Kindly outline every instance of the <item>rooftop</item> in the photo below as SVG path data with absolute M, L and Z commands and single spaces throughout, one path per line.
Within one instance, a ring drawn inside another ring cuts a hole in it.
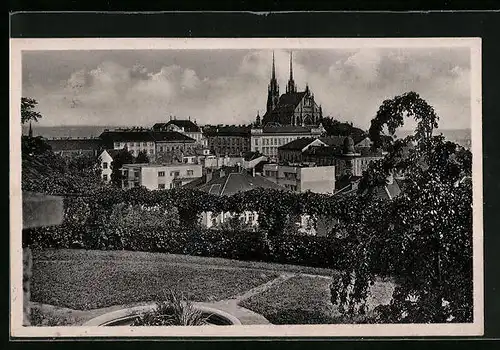
M 283 187 L 259 175 L 252 176 L 246 172 L 241 172 L 237 173 L 230 173 L 225 176 L 218 178 L 212 180 L 198 188 L 199 190 L 213 194 L 230 196 L 239 192 L 243 192 L 258 188 L 276 189 L 283 190 L 285 189 Z
M 308 137 L 303 137 L 292 141 L 286 144 L 279 147 L 277 148 L 280 150 L 295 150 L 300 151 L 310 144 L 316 140 L 316 138 Z
M 185 132 L 201 132 L 201 130 L 199 126 L 192 121 L 190 120 L 179 120 L 175 119 L 169 121 L 165 123 L 158 123 L 154 124 L 153 129 L 154 130 L 163 130 L 170 125 L 174 125 L 180 128 L 183 128 Z
M 123 164 L 123 167 L 132 168 L 149 168 L 168 167 L 187 167 L 200 166 L 201 168 L 201 165 L 194 164 L 178 163 L 173 162 L 171 163 L 139 163 L 127 164 Z
M 51 147 L 53 151 L 78 150 L 98 150 L 102 147 L 101 144 L 101 140 L 97 138 L 61 138 L 59 139 L 47 139 L 46 141 Z

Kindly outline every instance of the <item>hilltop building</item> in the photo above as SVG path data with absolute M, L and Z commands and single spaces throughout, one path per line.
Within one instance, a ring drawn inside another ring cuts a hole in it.
M 253 128 L 251 131 L 251 151 L 259 152 L 268 157 L 272 161 L 276 161 L 278 157 L 278 148 L 288 143 L 301 138 L 305 138 L 320 137 L 325 131 L 321 125 L 317 127 L 311 126 L 308 127 L 304 126 L 282 125 L 284 126 L 266 125 L 259 128 Z
M 321 106 L 316 103 L 314 96 L 307 84 L 304 91 L 298 91 L 293 76 L 292 53 L 290 53 L 290 73 L 288 82 L 286 88 L 286 92 L 280 96 L 279 91 L 279 87 L 276 79 L 274 55 L 273 52 L 272 70 L 270 82 L 268 88 L 268 95 L 266 108 L 266 112 L 262 118 L 262 125 L 282 125 L 305 126 L 315 126 L 319 125 L 323 116 Z M 258 116 L 259 122 L 260 125 L 260 116 Z
M 208 147 L 213 154 L 217 156 L 241 156 L 250 150 L 251 128 L 246 126 L 223 126 L 219 127 L 211 127 L 204 130 L 204 136 L 207 140 Z
M 152 130 L 155 131 L 173 131 L 181 133 L 193 139 L 200 144 L 202 143 L 203 136 L 201 128 L 194 122 L 190 118 L 187 120 L 179 120 L 175 119 L 171 119 L 166 123 L 158 123 L 154 124 Z
M 121 149 L 126 148 L 133 156 L 137 156 L 141 151 L 146 152 L 150 159 L 154 160 L 158 154 L 165 152 L 177 150 L 178 151 L 186 151 L 195 148 L 195 140 L 187 135 L 174 131 L 154 131 L 143 128 L 134 128 L 130 129 L 116 129 L 112 130 L 106 129 L 100 136 L 103 146 L 107 149 Z

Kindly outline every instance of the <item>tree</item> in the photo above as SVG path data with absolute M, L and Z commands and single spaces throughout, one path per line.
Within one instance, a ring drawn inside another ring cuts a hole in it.
M 366 134 L 364 130 L 354 127 L 352 123 L 341 122 L 330 117 L 323 117 L 321 122 L 326 131 L 326 135 L 341 136 L 351 136 L 355 138 L 360 138 Z
M 397 128 L 403 126 L 405 117 L 414 118 L 418 123 L 414 137 L 418 139 L 423 139 L 432 137 L 433 129 L 437 128 L 439 118 L 436 114 L 433 107 L 431 106 L 415 92 L 407 92 L 392 99 L 384 100 L 377 113 L 376 117 L 372 119 L 369 134 L 371 140 L 374 148 L 379 148 L 383 146 L 383 130 L 386 126 L 390 136 L 394 135 Z
M 135 160 L 135 163 L 139 164 L 144 163 L 149 163 L 150 161 L 149 156 L 148 158 L 147 152 L 143 150 L 139 152 Z
M 42 116 L 40 113 L 34 110 L 38 102 L 34 99 L 23 97 L 21 99 L 21 123 L 24 124 L 30 121 L 34 121 L 37 122 Z
M 121 188 L 123 177 L 121 170 L 120 170 L 124 164 L 132 164 L 134 160 L 133 156 L 127 149 L 123 149 L 115 155 L 111 164 L 112 173 L 111 174 L 111 183 Z
M 396 128 L 403 125 L 402 116 L 412 116 L 419 121 L 415 134 L 404 140 L 396 142 L 389 155 L 366 171 L 363 177 L 368 188 L 380 185 L 387 174 L 396 172 L 403 177 L 402 183 L 404 190 L 401 195 L 391 200 L 381 200 L 368 191 L 360 197 L 364 204 L 352 211 L 343 223 L 348 235 L 345 243 L 350 253 L 343 276 L 331 286 L 332 302 L 338 303 L 342 311 L 350 313 L 367 311 L 365 307 L 370 285 L 378 274 L 396 277 L 397 285 L 390 305 L 378 308 L 375 318 L 380 322 L 403 322 L 416 323 L 439 322 L 472 322 L 472 186 L 470 181 L 462 181 L 472 175 L 472 157 L 469 151 L 439 136 L 432 136 L 432 131 L 437 125 L 437 118 L 432 107 L 412 92 L 384 102 L 372 123 L 370 133 L 376 139 L 383 123 L 389 125 L 389 130 L 393 135 Z

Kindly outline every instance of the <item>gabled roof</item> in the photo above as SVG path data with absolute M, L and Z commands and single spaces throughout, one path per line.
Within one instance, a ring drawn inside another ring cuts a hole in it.
M 315 156 L 340 156 L 341 154 L 341 148 L 337 147 L 329 146 L 311 146 L 306 150 L 304 151 L 304 155 Z
M 158 123 L 154 124 L 153 129 L 154 130 L 163 130 L 170 125 L 174 125 L 180 128 L 184 128 L 185 133 L 186 132 L 201 132 L 201 130 L 199 126 L 190 120 L 178 120 L 174 119 L 166 123 Z
M 338 147 L 342 147 L 346 136 L 334 135 L 335 136 L 331 136 L 321 137 L 320 140 L 329 146 Z
M 152 134 L 154 140 L 158 142 L 195 142 L 195 140 L 182 133 L 174 131 L 153 131 Z
M 299 138 L 277 148 L 280 150 L 291 150 L 302 151 L 305 147 L 309 145 L 317 139 L 310 137 L 302 137 L 304 138 Z
M 123 150 L 119 149 L 107 149 L 105 150 L 111 157 L 112 158 L 116 158 L 114 157 L 122 151 Z
M 247 137 L 245 136 L 250 136 L 251 131 L 251 127 L 245 126 L 222 126 L 220 127 L 214 127 L 208 128 L 204 130 L 204 134 L 207 136 L 242 136 Z
M 306 134 L 310 134 L 312 130 L 315 127 L 311 127 L 287 125 L 278 126 L 274 125 L 266 125 L 262 127 L 262 133 L 271 133 L 276 134 L 283 133 L 298 134 L 302 133 Z
M 291 92 L 283 94 L 279 98 L 277 106 L 271 111 L 267 111 L 263 117 L 263 121 L 267 121 L 272 120 L 274 121 L 283 119 L 283 117 L 288 117 L 292 115 L 294 111 L 297 106 L 307 93 L 304 90 L 303 92 Z
M 343 176 L 335 182 L 335 189 L 336 193 L 341 194 L 345 194 L 350 193 L 357 190 L 359 181 L 360 181 L 362 177 L 360 176 L 356 176 L 353 175 L 349 176 Z
M 342 147 L 346 137 L 348 137 L 349 136 L 341 135 L 332 135 L 320 138 L 322 141 L 330 146 L 338 146 Z M 353 134 L 355 135 L 349 135 L 353 140 L 355 145 L 356 145 L 362 141 L 367 138 L 367 136 L 358 134 Z
M 101 133 L 100 137 L 103 141 L 108 142 L 125 142 L 129 141 L 134 142 L 148 142 L 155 141 L 153 137 L 152 132 L 148 130 L 108 130 Z
M 257 175 L 253 176 L 245 172 L 240 172 L 238 173 L 230 173 L 223 177 L 217 178 L 212 180 L 198 188 L 199 190 L 213 194 L 230 196 L 239 192 L 245 192 L 257 188 L 261 188 L 285 190 L 283 187 L 261 176 Z

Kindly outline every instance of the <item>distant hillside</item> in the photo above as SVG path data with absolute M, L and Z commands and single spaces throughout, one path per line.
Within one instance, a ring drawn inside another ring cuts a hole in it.
M 55 126 L 39 126 L 36 123 L 32 124 L 33 132 L 34 136 L 42 136 L 47 138 L 56 137 L 96 137 L 100 135 L 106 128 L 111 129 L 121 127 L 119 126 Z M 25 136 L 28 132 L 29 126 L 23 125 L 22 131 Z
M 471 140 L 471 129 L 439 129 L 434 131 L 435 135 L 443 134 L 446 139 L 461 145 L 467 148 L 470 148 Z M 395 135 L 399 138 L 403 138 L 413 133 L 413 130 L 398 130 Z

